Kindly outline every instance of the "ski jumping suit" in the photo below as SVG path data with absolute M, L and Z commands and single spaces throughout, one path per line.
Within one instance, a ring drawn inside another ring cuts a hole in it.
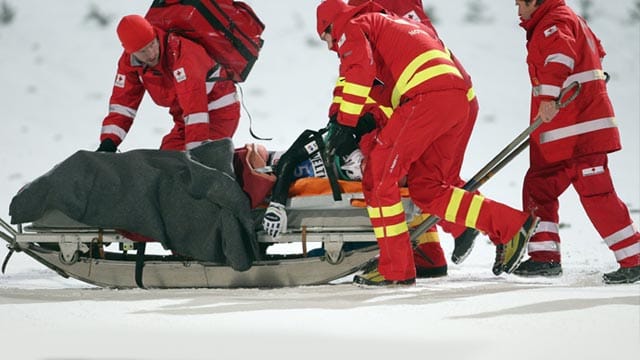
M 160 44 L 160 63 L 152 68 L 143 65 L 132 55 L 124 53 L 119 60 L 117 73 L 109 105 L 109 113 L 103 121 L 100 141 L 110 138 L 117 146 L 123 141 L 133 122 L 146 89 L 154 102 L 159 106 L 168 107 L 174 122 L 174 127 L 163 139 L 160 148 L 164 150 L 189 150 L 208 140 L 232 137 L 238 125 L 240 114 L 240 108 L 234 83 L 226 79 L 226 71 L 209 56 L 203 47 L 183 37 L 155 28 Z
M 615 192 L 609 170 L 607 153 L 622 149 L 612 106 L 608 96 L 601 60 L 606 54 L 600 42 L 583 19 L 578 16 L 561 0 L 546 0 L 532 15 L 531 19 L 523 21 L 520 25 L 527 31 L 528 67 L 533 88 L 531 106 L 531 123 L 535 120 L 541 101 L 551 100 L 558 96 L 562 88 L 575 81 L 582 83 L 581 93 L 575 100 L 559 112 L 553 120 L 540 126 L 531 136 L 530 167 L 525 177 L 523 189 L 523 204 L 525 209 L 533 210 L 542 220 L 528 246 L 528 253 L 535 262 L 560 262 L 559 205 L 558 198 L 570 185 L 574 187 L 589 218 L 615 256 L 621 267 L 640 266 L 640 235 L 634 226 L 627 208 Z
M 440 40 L 430 35 L 427 28 L 393 15 L 374 13 L 359 14 L 361 7 L 350 7 L 338 0 L 326 0 L 324 9 L 318 8 L 318 30 L 320 34 L 331 24 L 331 34 L 340 59 L 340 75 L 346 78 L 337 122 L 343 125 L 355 127 L 369 95 L 380 96 L 378 92 L 370 92 L 375 78 L 386 86 L 385 98 L 374 98 L 379 104 L 390 104 L 394 112 L 383 128 L 377 131 L 371 149 L 362 149 L 367 155 L 363 176 L 363 186 L 369 214 L 380 249 L 378 271 L 388 280 L 407 280 L 416 276 L 412 248 L 398 186 L 399 179 L 407 174 L 409 191 L 412 199 L 421 209 L 451 222 L 482 230 L 501 243 L 508 243 L 527 219 L 528 214 L 463 190 L 452 185 L 458 182 L 461 160 L 468 140 L 464 135 L 469 117 L 468 85 Z

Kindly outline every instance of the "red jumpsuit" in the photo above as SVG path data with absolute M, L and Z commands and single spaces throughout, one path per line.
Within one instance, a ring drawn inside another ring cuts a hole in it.
M 196 147 L 205 141 L 227 137 L 232 137 L 238 125 L 240 110 L 234 82 L 224 79 L 227 73 L 219 64 L 215 63 L 201 46 L 187 39 L 172 33 L 168 34 L 155 27 L 159 39 L 161 61 L 153 69 L 143 65 L 130 54 L 123 53 L 118 63 L 118 68 L 109 106 L 109 113 L 103 121 L 100 140 L 111 139 L 117 146 L 123 141 L 133 122 L 146 89 L 154 102 L 160 106 L 168 107 L 174 122 L 174 128 L 163 139 L 160 148 L 164 150 L 186 150 Z
M 430 19 L 423 9 L 422 0 L 375 0 L 376 3 L 386 10 L 406 19 L 419 22 L 425 25 L 431 35 L 439 40 L 444 45 Z M 466 139 L 462 140 L 467 143 L 471 135 L 479 110 L 479 106 L 477 98 L 474 91 L 470 75 L 466 71 L 458 59 L 451 53 L 451 58 L 467 83 L 468 87 L 469 111 L 469 117 L 466 123 L 466 129 L 463 135 Z M 455 238 L 459 236 L 464 232 L 466 228 L 443 220 L 439 225 L 448 233 Z M 370 0 L 349 0 L 349 5 L 358 6 Z M 466 183 L 460 178 L 454 185 L 461 187 Z M 387 119 L 391 115 L 392 111 L 390 108 L 384 108 Z M 458 159 L 460 162 L 459 168 L 462 166 L 463 156 Z M 365 112 L 369 111 L 375 114 L 381 114 L 378 112 L 365 109 Z M 436 231 L 434 226 L 430 231 Z M 333 107 L 331 112 L 333 115 Z M 341 95 L 338 100 L 341 100 Z
M 564 0 L 546 0 L 532 15 L 531 19 L 523 21 L 520 25 L 527 31 L 528 67 L 533 88 L 531 105 L 531 122 L 535 120 L 541 101 L 556 98 L 561 89 L 576 80 L 582 84 L 581 93 L 573 102 L 559 112 L 553 120 L 540 126 L 531 136 L 530 167 L 524 180 L 523 201 L 525 209 L 532 209 L 542 220 L 528 247 L 528 253 L 535 262 L 560 261 L 558 198 L 569 186 L 573 185 L 588 216 L 622 267 L 640 266 L 640 235 L 634 227 L 627 208 L 615 192 L 607 164 L 607 153 L 621 149 L 620 138 L 612 106 L 608 96 L 601 61 L 605 54 L 600 42 L 584 21 L 565 5 Z
M 374 98 L 379 104 L 390 104 L 394 112 L 384 127 L 377 132 L 372 148 L 368 152 L 363 175 L 363 187 L 370 217 L 380 249 L 378 269 L 387 280 L 404 280 L 416 277 L 412 248 L 398 187 L 399 179 L 407 174 L 409 190 L 413 201 L 426 212 L 437 215 L 445 220 L 484 231 L 501 243 L 509 242 L 526 220 L 528 214 L 463 190 L 454 186 L 458 179 L 461 161 L 468 139 L 464 136 L 469 118 L 468 85 L 441 42 L 430 34 L 427 28 L 396 16 L 377 13 L 358 14 L 359 8 L 342 7 L 340 1 L 333 1 L 341 10 L 336 19 L 323 19 L 319 9 L 318 28 L 320 33 L 325 24 L 332 24 L 331 32 L 340 60 L 340 75 L 345 78 L 342 101 L 338 115 L 338 123 L 348 126 L 355 126 L 369 95 L 381 95 L 370 91 L 375 78 L 391 90 L 384 92 L 385 98 Z

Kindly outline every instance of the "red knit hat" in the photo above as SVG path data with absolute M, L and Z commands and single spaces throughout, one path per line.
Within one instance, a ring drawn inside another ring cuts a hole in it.
M 127 53 L 132 53 L 140 50 L 151 42 L 156 36 L 155 31 L 152 26 L 146 19 L 139 15 L 128 15 L 123 17 L 117 27 L 117 34 L 121 42 L 123 47 Z

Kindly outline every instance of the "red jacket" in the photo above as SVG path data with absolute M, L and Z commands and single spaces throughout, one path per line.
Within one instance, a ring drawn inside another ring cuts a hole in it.
M 368 12 L 351 18 L 355 14 L 346 12 L 341 14 L 333 23 L 332 34 L 341 61 L 339 74 L 345 79 L 342 94 L 342 101 L 338 115 L 338 123 L 349 126 L 355 126 L 364 109 L 368 96 L 382 96 L 374 99 L 378 104 L 389 105 L 395 109 L 404 101 L 417 94 L 432 91 L 453 88 L 467 90 L 468 86 L 441 42 L 428 33 L 421 25 L 406 20 L 394 15 Z M 377 92 L 370 92 L 375 79 L 388 90 Z
M 235 85 L 232 81 L 220 79 L 227 77 L 225 70 L 212 60 L 203 47 L 189 40 L 172 33 L 167 33 L 155 27 L 160 43 L 161 62 L 152 69 L 142 65 L 132 55 L 124 53 L 119 60 L 117 73 L 109 105 L 109 113 L 103 121 L 100 140 L 111 139 L 118 145 L 123 141 L 133 122 L 141 101 L 146 90 L 157 105 L 167 107 L 176 125 L 185 126 L 185 148 L 190 149 L 209 139 L 209 120 L 209 111 L 215 109 L 230 105 L 237 102 Z
M 620 138 L 611 103 L 608 97 L 601 60 L 606 54 L 600 42 L 587 25 L 584 19 L 578 16 L 565 4 L 564 0 L 546 0 L 532 15 L 531 19 L 523 21 L 521 25 L 527 32 L 528 66 L 533 90 L 532 94 L 531 123 L 535 120 L 541 101 L 555 99 L 562 89 L 574 81 L 579 81 L 582 85 L 581 93 L 573 102 L 559 112 L 553 120 L 540 126 L 531 136 L 531 159 L 543 159 L 547 162 L 560 161 L 583 155 L 615 151 L 621 149 Z

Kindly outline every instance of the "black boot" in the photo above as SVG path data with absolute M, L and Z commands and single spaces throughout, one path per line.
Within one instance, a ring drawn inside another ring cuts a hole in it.
M 471 251 L 473 247 L 476 238 L 479 232 L 478 230 L 471 228 L 467 228 L 461 235 L 455 238 L 455 243 L 453 251 L 451 257 L 451 261 L 456 264 L 460 264 L 467 258 Z
M 625 268 L 621 267 L 617 270 L 603 275 L 603 281 L 607 284 L 615 284 L 634 283 L 640 281 L 640 266 L 633 267 L 629 267 Z
M 526 277 L 535 276 L 554 277 L 562 275 L 562 268 L 560 263 L 551 261 L 549 262 L 539 262 L 529 259 L 522 263 L 515 269 L 514 274 L 517 275 Z

